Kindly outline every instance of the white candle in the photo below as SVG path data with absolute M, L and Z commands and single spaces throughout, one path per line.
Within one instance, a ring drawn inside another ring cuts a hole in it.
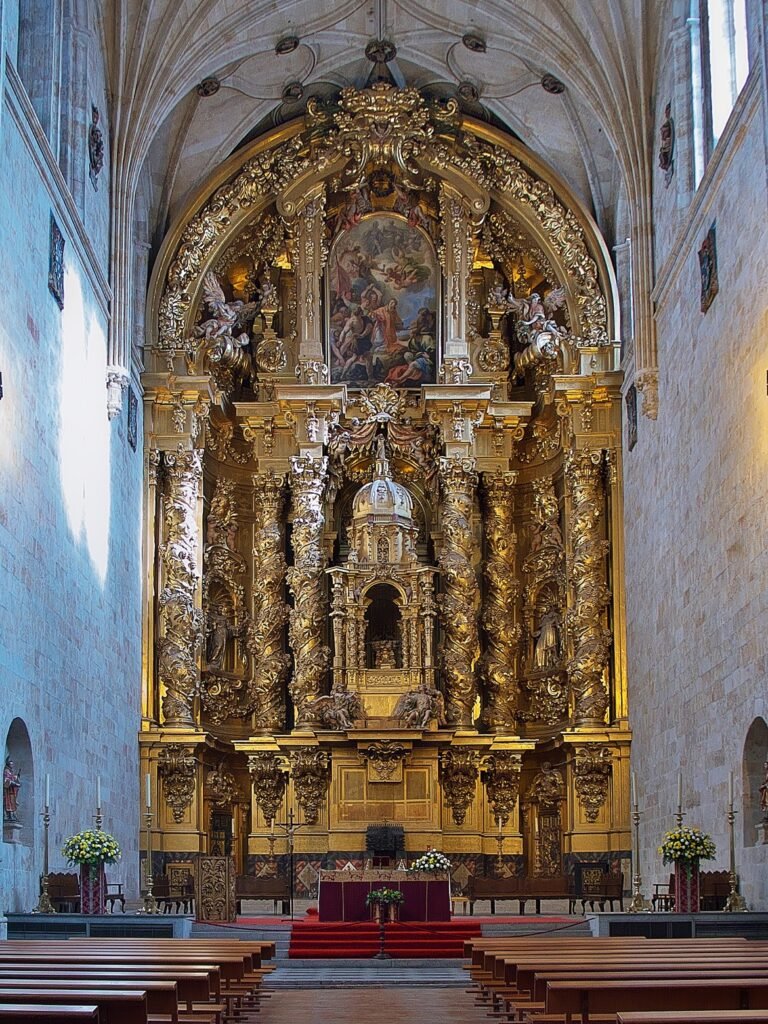
M 151 776 L 147 772 L 145 781 L 146 785 L 146 804 L 147 808 L 151 807 Z
M 497 816 L 497 823 L 499 835 L 503 834 L 502 833 L 502 820 L 501 816 Z
M 271 835 L 274 836 L 275 834 L 275 819 L 276 818 L 272 817 L 271 822 Z
M 680 771 L 678 774 L 678 811 L 682 810 L 682 774 Z
M 50 775 L 46 772 L 45 791 L 45 805 L 47 809 L 50 802 Z
M 732 809 L 733 805 L 734 795 L 734 780 L 733 771 L 729 771 L 729 776 L 728 795 L 730 808 Z
M 101 781 L 100 776 L 97 776 L 97 807 L 100 811 L 101 807 Z
M 633 771 L 631 777 L 631 787 L 632 803 L 635 808 L 637 808 L 637 791 L 636 772 Z

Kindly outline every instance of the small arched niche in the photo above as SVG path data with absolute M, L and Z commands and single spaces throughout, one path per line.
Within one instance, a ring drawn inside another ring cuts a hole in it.
M 34 846 L 35 813 L 33 755 L 27 727 L 22 719 L 16 718 L 12 722 L 7 734 L 4 750 L 3 797 L 3 842 L 14 843 L 29 847 Z
M 390 584 L 379 583 L 369 589 L 366 596 L 369 602 L 366 611 L 366 664 L 368 668 L 402 668 L 401 618 L 400 607 L 401 599 L 398 590 Z
M 757 827 L 763 820 L 766 811 L 761 808 L 761 795 L 760 788 L 768 779 L 768 723 L 761 717 L 757 717 L 749 727 L 744 746 L 742 771 L 743 783 L 743 812 L 744 846 L 755 846 L 758 841 Z

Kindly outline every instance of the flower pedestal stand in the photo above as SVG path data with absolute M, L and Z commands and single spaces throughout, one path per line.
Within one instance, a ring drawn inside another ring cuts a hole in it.
M 104 863 L 94 865 L 88 864 L 81 864 L 80 872 L 81 914 L 104 914 L 106 910 L 106 880 Z
M 674 883 L 675 913 L 699 913 L 700 905 L 699 865 L 697 861 L 689 862 L 675 861 Z

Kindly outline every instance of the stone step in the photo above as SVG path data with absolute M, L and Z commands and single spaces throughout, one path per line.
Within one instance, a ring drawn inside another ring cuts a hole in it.
M 443 961 L 394 959 L 386 961 L 370 960 L 288 960 L 280 964 L 264 981 L 265 990 L 290 989 L 378 987 L 404 986 L 417 987 L 467 987 L 467 976 L 459 960 Z

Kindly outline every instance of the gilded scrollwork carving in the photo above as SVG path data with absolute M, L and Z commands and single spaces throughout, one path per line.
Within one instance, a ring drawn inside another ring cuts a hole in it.
M 287 775 L 282 759 L 275 753 L 266 751 L 253 754 L 248 757 L 248 769 L 252 782 L 254 797 L 266 820 L 271 821 L 277 817 L 282 806 L 287 783 Z
M 564 778 L 562 772 L 558 768 L 553 768 L 550 762 L 544 762 L 541 769 L 535 776 L 528 791 L 527 798 L 528 803 L 537 803 L 540 808 L 551 807 L 559 807 L 560 803 L 564 800 L 566 795 Z
M 514 486 L 516 473 L 483 474 L 482 490 L 487 556 L 485 564 L 487 587 L 482 614 L 482 621 L 486 642 L 480 666 L 484 687 L 483 722 L 490 729 L 500 731 L 514 730 L 519 698 L 516 676 L 518 654 L 522 631 L 515 619 L 515 603 L 519 590 L 515 569 L 517 539 L 513 519 Z
M 609 747 L 602 747 L 597 744 L 589 744 L 576 748 L 573 768 L 575 789 L 580 802 L 584 808 L 586 818 L 590 822 L 595 822 L 601 809 L 607 800 L 612 769 L 612 755 Z
M 521 755 L 509 750 L 492 751 L 483 761 L 483 772 L 487 795 L 494 819 L 500 820 L 503 825 L 507 824 L 517 802 L 519 793 L 522 761 Z
M 195 790 L 196 776 L 196 760 L 192 751 L 179 744 L 170 744 L 163 747 L 158 756 L 158 773 L 162 781 L 165 801 L 172 811 L 175 823 L 182 823 L 186 810 L 191 806 Z
M 383 782 L 395 781 L 394 776 L 398 774 L 403 762 L 409 753 L 408 748 L 403 744 L 393 740 L 382 740 L 371 743 L 357 752 L 361 761 L 369 766 L 376 780 Z
M 467 811 L 475 795 L 479 769 L 479 753 L 475 750 L 464 748 L 449 748 L 440 755 L 441 782 L 445 804 L 451 809 L 454 822 L 459 825 L 464 823 Z
M 471 528 L 472 511 L 478 478 L 473 459 L 441 458 L 439 471 L 443 494 L 442 509 L 443 549 L 438 560 L 443 580 L 443 593 L 438 596 L 438 603 L 444 634 L 441 656 L 441 664 L 445 686 L 446 713 L 449 724 L 471 728 L 473 711 L 478 691 L 474 667 L 479 654 L 479 587 L 472 560 L 473 542 Z
M 291 461 L 290 480 L 294 506 L 293 535 L 294 565 L 288 570 L 287 579 L 294 600 L 289 619 L 289 638 L 294 660 L 293 676 L 289 688 L 296 714 L 296 727 L 312 725 L 312 703 L 321 695 L 323 683 L 330 664 L 330 652 L 323 640 L 327 604 L 324 589 L 324 574 L 325 556 L 322 545 L 323 517 L 323 494 L 328 474 L 328 458 L 293 457 Z
M 573 698 L 574 719 L 577 724 L 603 724 L 609 701 L 606 673 L 611 642 L 611 633 L 604 621 L 605 610 L 609 602 L 610 592 L 606 584 L 605 556 L 609 545 L 600 532 L 605 506 L 604 483 L 604 453 L 600 450 L 585 450 L 569 454 L 566 466 L 572 497 L 571 530 L 573 549 L 570 571 L 573 600 L 567 619 L 574 652 L 567 667 Z
M 285 478 L 269 473 L 255 475 L 253 479 L 259 510 L 254 547 L 254 613 L 246 631 L 245 644 L 254 664 L 248 690 L 248 710 L 254 714 L 254 726 L 258 731 L 273 732 L 285 727 L 285 703 L 284 690 L 291 659 L 283 647 L 283 630 L 288 617 L 288 607 L 284 597 L 286 570 L 281 523 L 285 501 Z
M 161 548 L 161 558 L 164 572 L 163 587 L 158 600 L 160 635 L 157 645 L 159 682 L 163 691 L 162 708 L 166 725 L 193 726 L 193 700 L 198 690 L 197 658 L 204 636 L 204 619 L 202 610 L 195 606 L 198 557 L 197 502 L 202 470 L 202 453 L 198 450 L 186 450 L 180 447 L 177 452 L 166 452 L 164 457 L 165 479 L 165 492 L 163 504 L 164 538 Z
M 206 773 L 205 788 L 213 806 L 224 808 L 231 807 L 233 803 L 240 799 L 241 795 L 236 783 L 235 777 L 232 772 L 227 769 L 226 764 L 222 761 L 213 769 Z
M 326 797 L 330 770 L 330 756 L 327 752 L 315 747 L 298 747 L 289 752 L 290 772 L 297 803 L 304 813 L 304 821 L 308 824 L 317 824 L 319 816 L 319 811 Z

